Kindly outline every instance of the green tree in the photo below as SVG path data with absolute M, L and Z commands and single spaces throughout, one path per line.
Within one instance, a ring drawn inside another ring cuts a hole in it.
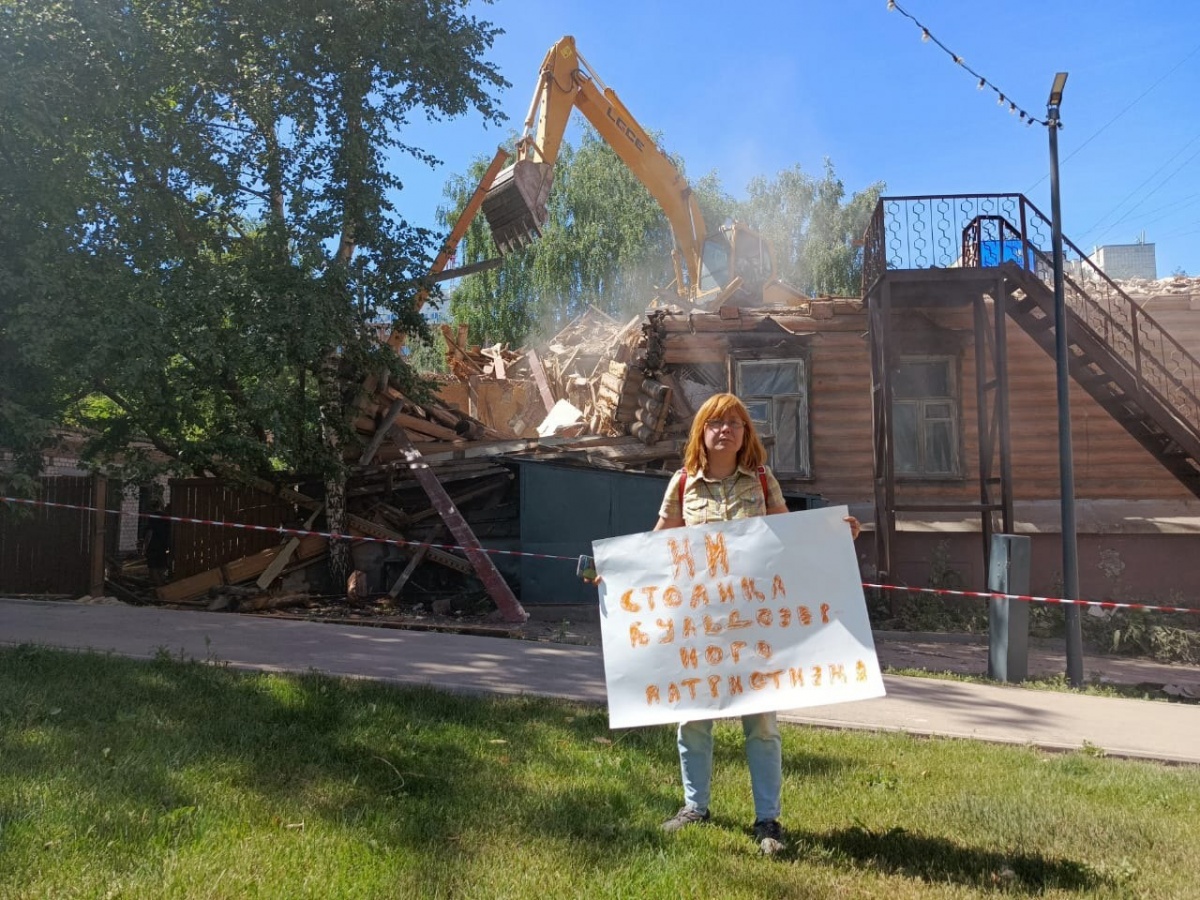
M 816 178 L 804 172 L 799 165 L 781 171 L 772 178 L 760 177 L 753 179 L 748 187 L 748 199 L 739 206 L 738 215 L 771 241 L 775 248 L 780 279 L 812 295 L 858 296 L 861 289 L 862 237 L 884 186 L 880 181 L 846 199 L 844 184 L 837 176 L 832 162 L 826 158 L 822 177 Z
M 180 471 L 264 474 L 274 470 L 318 472 L 326 478 L 329 527 L 344 531 L 343 450 L 354 414 L 353 400 L 365 375 L 387 370 L 399 384 L 413 377 L 397 356 L 379 344 L 373 324 L 381 315 L 420 335 L 425 327 L 413 301 L 435 236 L 408 224 L 394 206 L 401 186 L 387 166 L 391 153 L 435 160 L 403 140 L 404 128 L 416 114 L 435 119 L 473 111 L 499 122 L 491 92 L 506 83 L 484 57 L 498 30 L 466 13 L 467 0 L 225 0 L 0 0 L 0 74 L 8 94 L 0 110 L 0 156 L 12 170 L 0 178 L 0 238 L 9 251 L 0 262 L 0 345 L 6 362 L 36 373 L 0 397 L 0 427 L 19 432 L 49 418 L 72 420 L 96 434 L 88 450 L 99 461 L 124 453 L 132 437 L 148 440 Z M 346 558 L 332 559 L 336 577 Z

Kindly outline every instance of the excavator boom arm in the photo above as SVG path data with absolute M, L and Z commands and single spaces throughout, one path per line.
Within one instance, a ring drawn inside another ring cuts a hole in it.
M 546 204 L 555 163 L 571 113 L 577 107 L 659 204 L 670 223 L 676 246 L 675 264 L 677 288 L 682 296 L 695 292 L 700 277 L 701 251 L 706 233 L 703 218 L 694 194 L 679 169 L 659 147 L 611 89 L 605 86 L 576 51 L 574 39 L 568 35 L 556 43 L 545 57 L 513 166 L 498 175 L 482 205 L 501 253 L 533 241 L 546 219 Z

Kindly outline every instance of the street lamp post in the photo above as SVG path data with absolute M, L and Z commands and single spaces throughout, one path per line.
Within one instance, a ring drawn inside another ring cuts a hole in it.
M 1048 102 L 1047 117 L 1050 152 L 1050 174 L 1054 291 L 1061 511 L 1064 599 L 1078 600 L 1078 566 L 1069 388 L 1068 348 L 1064 282 L 1064 267 L 1058 157 L 1058 131 L 1060 127 L 1060 107 L 1068 73 L 1060 72 L 1055 76 Z M 1079 606 L 1066 604 L 1066 644 L 1067 678 L 1072 686 L 1079 687 L 1083 684 L 1081 624 Z

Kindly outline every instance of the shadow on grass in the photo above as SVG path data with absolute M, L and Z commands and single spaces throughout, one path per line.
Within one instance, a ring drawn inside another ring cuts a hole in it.
M 148 663 L 107 656 L 21 647 L 0 652 L 0 783 L 15 786 L 0 796 L 0 828 L 8 841 L 53 827 L 76 832 L 82 844 L 114 870 L 130 870 L 166 844 L 200 839 L 197 809 L 268 832 L 301 821 L 346 833 L 386 854 L 401 854 L 432 884 L 443 884 L 477 852 L 472 841 L 544 839 L 578 844 L 596 864 L 643 851 L 649 829 L 629 828 L 645 798 L 662 789 L 667 808 L 665 777 L 647 776 L 644 764 L 620 756 L 660 758 L 664 770 L 675 771 L 673 736 L 664 729 L 610 735 L 604 711 L 534 698 L 489 699 L 364 681 L 341 681 L 317 675 L 254 676 L 225 667 L 161 655 Z M 61 799 L 48 805 L 39 793 L 46 784 Z
M 825 833 L 793 831 L 791 835 L 798 847 L 792 852 L 803 855 L 805 846 L 825 850 L 834 859 L 848 859 L 860 866 L 872 866 L 887 874 L 897 874 L 931 883 L 950 883 L 1038 895 L 1050 890 L 1091 891 L 1103 886 L 1112 887 L 1110 879 L 1102 877 L 1086 864 L 1070 860 L 1050 858 L 1038 853 L 1023 852 L 1005 853 L 969 847 L 945 838 L 916 834 L 900 827 L 877 833 L 860 825 Z

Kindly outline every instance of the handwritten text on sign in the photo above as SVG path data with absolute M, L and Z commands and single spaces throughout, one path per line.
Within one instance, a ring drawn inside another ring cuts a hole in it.
M 610 726 L 616 728 L 805 707 L 883 696 L 883 688 L 844 506 L 805 512 L 767 516 L 618 537 L 592 544 L 601 577 L 600 601 Z

